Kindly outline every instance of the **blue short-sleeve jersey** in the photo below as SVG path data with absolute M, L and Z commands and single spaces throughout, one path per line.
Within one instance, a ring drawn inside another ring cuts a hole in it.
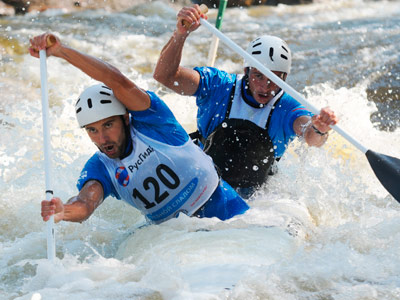
M 237 76 L 211 67 L 196 67 L 195 69 L 200 75 L 200 82 L 197 90 L 194 95 L 196 98 L 196 103 L 198 107 L 197 122 L 198 129 L 202 136 L 206 137 L 210 134 L 222 123 L 225 118 L 233 86 L 235 84 Z M 284 93 L 272 114 L 268 130 L 269 135 L 275 147 L 275 157 L 282 157 L 288 145 L 296 136 L 293 127 L 294 121 L 299 117 L 305 115 L 312 115 L 301 104 L 289 95 Z M 247 96 L 252 98 L 250 95 Z
M 189 139 L 188 135 L 181 125 L 177 121 L 173 114 L 166 104 L 155 94 L 152 92 L 148 91 L 151 101 L 151 105 L 147 110 L 141 111 L 129 111 L 130 115 L 130 124 L 137 130 L 147 136 L 158 141 L 171 145 L 178 146 L 182 145 Z M 106 168 L 95 153 L 86 163 L 82 171 L 77 183 L 78 190 L 81 190 L 84 184 L 89 180 L 97 180 L 102 184 L 104 191 L 104 198 L 111 195 L 119 199 L 120 198 L 113 185 Z

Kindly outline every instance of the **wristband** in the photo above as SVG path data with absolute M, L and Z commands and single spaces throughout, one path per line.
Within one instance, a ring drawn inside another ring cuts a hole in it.
M 324 136 L 328 134 L 328 132 L 322 133 L 324 132 L 319 131 L 313 124 L 311 126 L 315 133 L 316 133 L 321 136 Z

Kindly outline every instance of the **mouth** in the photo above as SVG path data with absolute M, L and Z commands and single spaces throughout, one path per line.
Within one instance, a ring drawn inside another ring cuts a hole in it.
M 269 91 L 267 92 L 258 92 L 257 95 L 259 100 L 265 103 L 266 102 L 273 98 L 274 96 L 275 98 L 276 92 L 274 91 Z
M 108 145 L 103 145 L 101 148 L 103 153 L 104 153 L 109 156 L 111 156 L 115 154 L 117 149 L 116 150 L 116 146 L 113 144 L 106 144 Z
M 271 97 L 271 93 L 257 93 L 257 94 L 259 98 L 260 99 L 267 100 Z

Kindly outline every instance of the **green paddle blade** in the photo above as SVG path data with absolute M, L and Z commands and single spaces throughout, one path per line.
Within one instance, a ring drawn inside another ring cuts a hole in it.
M 366 156 L 375 174 L 382 184 L 393 197 L 400 203 L 400 159 L 393 157 L 385 155 L 368 150 L 366 153 Z

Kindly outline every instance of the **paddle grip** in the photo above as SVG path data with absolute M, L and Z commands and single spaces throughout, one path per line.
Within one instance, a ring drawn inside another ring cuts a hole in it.
M 200 8 L 200 11 L 204 14 L 206 14 L 208 12 L 208 8 L 205 4 L 201 4 L 199 8 Z M 182 22 L 184 26 L 184 27 L 188 28 L 192 25 L 187 21 L 183 20 Z

